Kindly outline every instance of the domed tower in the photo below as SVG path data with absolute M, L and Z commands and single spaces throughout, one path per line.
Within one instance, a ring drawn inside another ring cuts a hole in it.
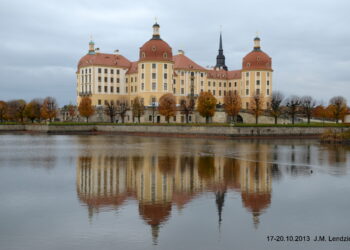
M 242 104 L 245 109 L 249 108 L 250 98 L 256 94 L 260 94 L 261 96 L 265 98 L 264 104 L 264 108 L 268 108 L 270 104 L 270 98 L 272 94 L 272 59 L 266 53 L 261 50 L 260 39 L 257 35 L 254 40 L 254 49 L 243 58 L 242 67 Z
M 153 37 L 143 45 L 140 50 L 138 65 L 139 91 L 140 96 L 143 98 L 145 106 L 154 104 L 157 105 L 160 97 L 166 93 L 172 93 L 173 73 L 173 64 L 174 66 L 172 49 L 166 42 L 161 39 L 159 29 L 160 31 L 160 25 L 156 22 L 153 26 Z

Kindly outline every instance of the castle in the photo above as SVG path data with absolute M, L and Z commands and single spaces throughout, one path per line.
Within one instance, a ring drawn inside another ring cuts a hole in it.
M 77 104 L 84 95 L 90 97 L 94 106 L 104 106 L 107 102 L 115 103 L 121 98 L 127 99 L 131 106 L 134 97 L 139 97 L 145 106 L 157 105 L 160 97 L 167 93 L 173 93 L 179 103 L 181 99 L 190 96 L 196 97 L 203 91 L 211 92 L 216 98 L 218 104 L 224 104 L 224 96 L 231 92 L 236 92 L 241 96 L 243 109 L 248 109 L 251 97 L 257 93 L 265 98 L 264 107 L 268 107 L 270 103 L 270 97 L 272 93 L 272 59 L 266 53 L 261 50 L 259 37 L 255 37 L 253 50 L 242 59 L 242 69 L 234 70 L 229 70 L 226 65 L 222 42 L 222 36 L 220 32 L 219 48 L 215 67 L 210 69 L 202 67 L 185 55 L 184 51 L 180 50 L 177 55 L 173 55 L 172 48 L 160 37 L 160 25 L 156 22 L 153 26 L 153 37 L 140 47 L 139 60 L 134 62 L 129 60 L 117 51 L 112 54 L 102 53 L 95 46 L 94 42 L 90 40 L 88 53 L 79 60 L 77 72 Z

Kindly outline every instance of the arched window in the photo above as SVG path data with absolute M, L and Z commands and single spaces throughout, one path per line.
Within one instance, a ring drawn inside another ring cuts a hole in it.
M 165 58 L 167 58 L 167 53 L 165 51 L 163 54 L 163 58 L 167 59 Z
M 145 52 L 142 52 L 142 58 L 145 58 L 146 56 Z
M 152 51 L 156 51 L 156 46 L 152 46 Z

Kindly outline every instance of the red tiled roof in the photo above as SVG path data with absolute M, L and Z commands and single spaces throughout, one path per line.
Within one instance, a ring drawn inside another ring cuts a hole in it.
M 138 72 L 138 61 L 134 61 L 136 62 L 131 62 L 129 70 L 128 69 L 127 74 L 133 74 Z
M 253 51 L 249 53 L 243 58 L 242 67 L 243 70 L 258 70 L 256 69 L 263 70 L 272 70 L 272 59 L 264 52 L 260 50 L 253 50 Z
M 166 42 L 160 39 L 152 39 L 148 41 L 140 48 L 139 62 L 140 61 L 171 61 L 173 60 L 172 49 Z
M 196 70 L 205 71 L 207 70 L 203 67 L 197 64 L 189 58 L 186 56 L 182 54 L 178 54 L 173 57 L 174 63 L 175 61 L 174 68 L 175 69 L 179 69 L 192 70 Z
M 110 54 L 102 53 L 98 53 L 94 54 L 88 54 L 82 57 L 79 62 L 78 64 L 78 68 L 95 65 L 106 66 L 112 66 L 116 67 L 129 68 L 131 63 L 128 59 L 121 55 Z

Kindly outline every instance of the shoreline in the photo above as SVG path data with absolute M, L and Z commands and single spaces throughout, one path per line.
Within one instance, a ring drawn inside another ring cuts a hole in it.
M 344 132 L 349 127 L 270 127 L 266 126 L 262 127 L 240 127 L 228 126 L 224 127 L 216 126 L 166 126 L 158 125 L 156 126 L 142 125 L 133 126 L 129 125 L 0 125 L 0 134 L 8 133 L 21 134 L 41 134 L 64 135 L 129 135 L 155 137 L 173 137 L 196 138 L 232 139 L 319 139 L 324 132 L 331 130 L 338 133 Z

